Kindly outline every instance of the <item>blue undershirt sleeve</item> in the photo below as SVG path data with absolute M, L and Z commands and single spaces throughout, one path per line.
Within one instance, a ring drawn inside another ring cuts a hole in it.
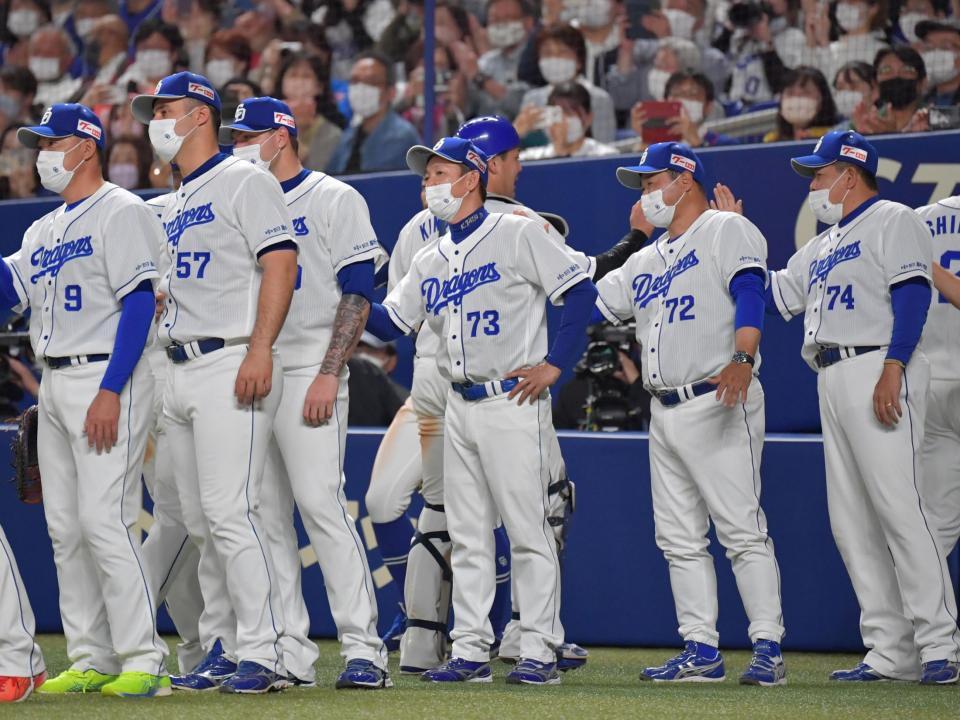
M 735 328 L 752 327 L 763 331 L 764 315 L 766 305 L 764 289 L 765 281 L 765 272 L 758 268 L 747 268 L 735 274 L 730 283 L 729 290 L 735 302 Z
M 546 358 L 547 362 L 563 370 L 572 366 L 580 356 L 586 333 L 586 328 L 590 324 L 598 294 L 596 287 L 589 279 L 585 278 L 578 283 L 569 288 L 563 295 L 564 302 L 559 327 L 552 346 Z
M 9 310 L 20 304 L 20 299 L 15 288 L 12 273 L 6 262 L 0 259 L 0 306 L 5 310 Z
M 379 303 L 371 303 L 369 316 L 368 316 L 365 329 L 383 341 L 389 342 L 398 339 L 406 334 L 401 328 L 396 325 L 390 317 L 385 307 Z
M 374 279 L 374 287 L 377 288 L 387 286 L 389 279 L 389 260 L 376 273 Z
M 906 365 L 909 361 L 920 340 L 931 300 L 932 291 L 926 278 L 914 277 L 891 286 L 891 304 L 894 317 L 892 335 L 886 358 L 897 360 Z
M 150 280 L 145 280 L 121 299 L 122 307 L 113 350 L 100 385 L 101 389 L 107 390 L 120 394 L 132 374 L 143 352 L 155 310 L 155 296 Z
M 367 260 L 344 266 L 337 274 L 337 278 L 342 294 L 358 294 L 369 302 L 373 294 L 375 274 L 373 260 Z

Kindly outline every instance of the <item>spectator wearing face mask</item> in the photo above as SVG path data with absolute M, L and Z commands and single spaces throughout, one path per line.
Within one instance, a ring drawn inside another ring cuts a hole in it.
M 590 93 L 593 112 L 593 134 L 596 139 L 605 143 L 613 141 L 616 133 L 616 120 L 612 98 L 606 91 L 590 83 L 583 75 L 586 59 L 586 47 L 582 33 L 568 24 L 542 29 L 536 40 L 539 70 L 548 84 L 543 87 L 533 88 L 525 93 L 521 102 L 522 109 L 515 121 L 521 137 L 537 126 L 541 118 L 541 110 L 547 103 L 548 98 L 554 87 L 567 82 L 578 82 Z
M 469 83 L 470 114 L 474 116 L 491 115 L 501 115 L 512 118 L 518 113 L 523 95 L 530 86 L 519 78 L 519 67 L 522 53 L 533 29 L 534 20 L 525 0 L 492 0 L 487 11 L 487 37 L 492 49 L 480 57 L 477 63 L 477 71 L 470 77 L 469 68 L 464 68 L 464 73 Z
M 845 65 L 839 70 L 834 79 L 833 94 L 838 113 L 845 118 L 852 118 L 854 112 L 858 106 L 871 107 L 876 100 L 877 94 L 876 77 L 872 65 L 858 61 L 854 61 Z M 851 129 L 848 121 L 838 125 L 836 129 Z
M 706 130 L 703 126 L 704 121 L 715 113 L 715 92 L 712 83 L 703 73 L 683 71 L 672 74 L 666 85 L 666 100 L 681 103 L 681 111 L 679 116 L 668 119 L 668 129 L 680 137 L 680 141 L 692 147 L 703 147 L 733 145 L 740 143 L 736 139 L 711 131 Z M 645 119 L 642 102 L 638 102 L 631 111 L 631 127 L 638 136 L 642 136 Z
M 320 57 L 303 53 L 295 53 L 286 56 L 275 81 L 275 86 L 279 92 L 279 97 L 287 103 L 294 115 L 298 129 L 298 156 L 306 168 L 321 170 L 327 166 L 340 141 L 346 121 L 337 108 L 330 89 L 329 68 Z
M 901 3 L 894 40 L 912 45 L 917 43 L 920 39 L 916 31 L 919 23 L 928 20 L 940 20 L 946 16 L 949 5 L 949 0 L 905 0 Z
M 579 83 L 563 83 L 553 89 L 548 99 L 548 107 L 556 107 L 561 111 L 560 120 L 546 128 L 550 141 L 549 145 L 529 148 L 522 151 L 519 157 L 521 161 L 569 157 L 593 157 L 610 155 L 618 153 L 615 149 L 596 140 L 589 136 L 592 119 L 590 93 Z
M 842 66 L 853 61 L 871 62 L 879 51 L 889 47 L 885 32 L 889 19 L 888 0 L 840 0 L 831 6 L 836 23 L 835 32 L 839 34 L 838 39 L 831 41 L 831 19 L 827 6 L 821 3 L 810 3 L 805 16 L 806 49 L 804 54 L 806 63 L 818 68 L 828 77 L 833 77 Z
M 34 0 L 10 0 L 6 16 L 6 27 L 0 27 L 0 65 L 4 66 L 15 65 L 26 65 L 28 60 L 28 45 L 30 37 L 42 26 L 51 22 L 51 14 L 48 4 Z
M 875 105 L 859 106 L 854 111 L 852 124 L 856 131 L 866 135 L 871 134 L 909 132 L 922 132 L 928 130 L 927 112 L 922 99 L 926 93 L 927 77 L 923 59 L 917 51 L 910 47 L 901 45 L 879 51 L 873 63 L 877 81 L 878 97 Z
M 433 124 L 434 137 L 426 143 L 431 145 L 440 138 L 454 135 L 466 119 L 464 111 L 467 96 L 466 79 L 458 67 L 449 48 L 435 46 L 435 98 Z M 414 127 L 422 136 L 425 113 L 424 98 L 423 44 L 417 44 L 410 49 L 405 67 L 408 79 L 402 96 L 395 105 L 396 111 Z
M 69 20 L 64 24 L 64 28 L 69 32 L 75 33 L 72 39 L 78 44 L 82 52 L 93 33 L 94 27 L 99 19 L 111 13 L 112 7 L 106 0 L 77 0 Z
M 960 23 L 955 19 L 950 20 L 924 21 L 918 24 L 916 30 L 919 41 L 917 48 L 921 53 L 927 75 L 929 91 L 925 101 L 930 104 L 939 106 L 960 105 Z
M 388 58 L 374 51 L 368 51 L 357 58 L 351 70 L 348 97 L 353 116 L 350 127 L 345 130 L 326 170 L 330 174 L 345 174 L 406 168 L 406 151 L 420 140 L 413 126 L 392 110 L 395 93 L 395 81 L 393 65 Z
M 623 3 L 613 0 L 584 0 L 574 5 L 572 25 L 579 29 L 584 36 L 586 52 L 584 77 L 590 82 L 600 87 L 605 87 L 608 71 L 616 64 L 619 47 L 624 36 L 625 28 Z
M 249 70 L 252 54 L 251 48 L 246 38 L 240 33 L 234 30 L 221 30 L 212 34 L 206 47 L 204 74 L 216 88 L 222 89 L 231 78 L 245 76 Z
M 85 75 L 89 80 L 80 103 L 98 110 L 97 106 L 116 104 L 125 100 L 127 95 L 124 88 L 117 82 L 128 64 L 127 52 L 128 44 L 127 26 L 118 15 L 104 15 L 96 20 L 87 38 L 84 50 L 84 59 Z
M 15 123 L 8 126 L 0 135 L 0 199 L 27 198 L 50 194 L 41 187 L 36 167 L 37 151 L 22 146 L 17 139 L 17 130 L 26 125 Z
M 81 89 L 83 82 L 82 78 L 73 78 L 67 72 L 74 53 L 74 46 L 66 33 L 62 28 L 52 25 L 46 25 L 37 30 L 30 38 L 28 67 L 38 81 L 36 99 L 37 103 L 47 107 L 53 104 L 67 102 L 73 99 Z
M 157 19 L 153 19 L 142 23 L 138 28 L 133 41 L 135 49 L 132 63 L 117 82 L 126 88 L 133 82 L 140 93 L 153 93 L 158 81 L 172 73 L 183 46 L 183 40 L 178 28 Z
M 777 128 L 769 133 L 763 138 L 763 142 L 778 142 L 796 140 L 818 139 L 831 130 L 838 122 L 836 108 L 826 79 L 818 69 L 806 66 L 801 66 L 792 70 L 786 75 L 779 103 L 779 110 L 777 118 Z
M 29 70 L 23 67 L 11 66 L 0 67 L 0 133 L 12 124 L 33 124 L 34 114 L 32 110 L 37 89 L 37 81 Z
M 147 142 L 141 137 L 126 136 L 112 138 L 107 155 L 107 180 L 127 190 L 141 189 L 150 187 L 149 172 L 153 154 Z

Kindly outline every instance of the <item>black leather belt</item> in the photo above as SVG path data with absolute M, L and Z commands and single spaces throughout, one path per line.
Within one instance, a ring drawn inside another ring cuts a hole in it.
M 201 356 L 221 349 L 225 347 L 226 343 L 223 339 L 217 338 L 206 338 L 183 345 L 177 344 L 165 347 L 165 350 L 168 357 L 173 363 L 183 363 Z
M 844 359 L 880 350 L 882 346 L 855 346 L 851 347 L 829 347 L 818 351 L 815 357 L 815 363 L 817 367 L 823 369 Z
M 48 367 L 52 369 L 57 369 L 69 366 L 77 366 L 95 362 L 108 361 L 110 354 L 92 354 L 85 355 L 58 357 L 45 357 L 44 359 Z

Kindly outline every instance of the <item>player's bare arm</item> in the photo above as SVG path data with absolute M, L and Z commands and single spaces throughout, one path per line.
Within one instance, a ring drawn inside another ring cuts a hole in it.
M 960 310 L 960 278 L 942 267 L 938 263 L 933 263 L 933 280 L 936 290 L 949 302 Z
M 370 311 L 370 303 L 361 295 L 350 293 L 342 296 L 337 308 L 331 340 L 318 374 L 308 390 L 304 403 L 303 414 L 304 420 L 311 425 L 318 425 L 328 420 L 332 415 L 339 387 L 339 375 L 357 346 Z
M 746 402 L 748 389 L 752 380 L 753 368 L 752 363 L 734 360 L 724 367 L 722 371 L 717 375 L 707 380 L 717 385 L 716 399 L 731 408 L 738 404 Z M 742 327 L 736 330 L 735 339 L 735 345 L 736 355 L 746 354 L 752 358 L 756 356 L 760 344 L 761 333 L 759 329 L 752 327 Z
M 285 249 L 266 253 L 260 258 L 263 274 L 259 293 L 257 317 L 251 338 L 248 352 L 238 372 L 235 387 L 235 394 L 241 405 L 250 405 L 253 401 L 267 396 L 270 392 L 273 362 L 272 349 L 285 319 L 292 298 L 297 272 L 297 252 Z

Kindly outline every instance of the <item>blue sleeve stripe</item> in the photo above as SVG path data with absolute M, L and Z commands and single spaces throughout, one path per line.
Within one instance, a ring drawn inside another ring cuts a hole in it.
M 404 329 L 407 334 L 414 332 L 414 328 L 402 319 L 392 306 L 388 305 L 384 305 L 390 318 L 396 325 L 402 329 Z
M 115 297 L 120 300 L 139 285 L 143 280 L 154 279 L 159 279 L 159 274 L 156 268 L 149 268 L 138 273 L 125 283 L 120 286 L 115 292 Z

